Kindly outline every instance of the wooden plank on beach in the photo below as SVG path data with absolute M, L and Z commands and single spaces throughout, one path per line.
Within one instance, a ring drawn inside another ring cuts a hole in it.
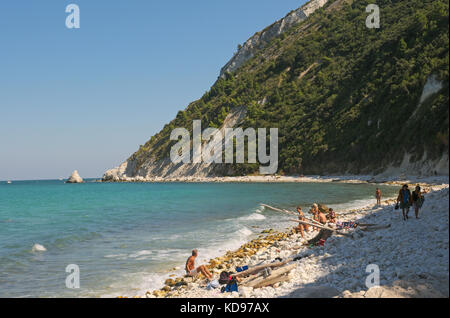
M 272 271 L 272 272 L 269 276 L 265 277 L 261 276 L 251 281 L 246 283 L 245 286 L 257 288 L 270 285 L 275 283 L 277 278 L 279 278 L 294 269 L 297 265 L 296 263 L 292 263 L 294 264 L 287 265 Z
M 244 277 L 258 272 L 268 267 L 273 268 L 279 267 L 285 265 L 290 260 L 285 260 L 285 261 L 266 264 L 261 265 L 253 267 L 241 272 L 231 275 L 231 277 Z
M 269 278 L 263 281 L 259 284 L 255 286 L 253 287 L 255 288 L 259 288 L 273 285 L 277 283 L 282 282 L 288 281 L 292 278 L 290 278 L 288 273 L 273 278 Z
M 299 220 L 291 219 L 291 221 L 300 223 L 308 225 L 317 227 L 318 228 L 328 230 L 336 233 L 342 235 L 346 236 L 353 237 L 352 234 L 348 233 L 346 233 L 339 231 L 339 230 L 328 227 L 321 225 L 317 225 L 304 221 Z
M 299 215 L 296 212 L 285 209 L 281 209 L 277 208 L 264 204 L 261 203 L 261 206 L 263 206 L 273 210 L 276 211 L 282 212 L 293 215 Z M 322 225 L 321 223 L 313 219 L 309 218 L 305 216 L 302 216 L 306 219 L 310 221 L 319 224 L 317 225 Z
M 290 214 L 295 214 L 294 212 L 286 210 L 287 209 L 281 209 L 273 207 L 269 205 L 263 204 L 261 203 L 260 205 L 273 210 L 276 211 L 285 213 Z

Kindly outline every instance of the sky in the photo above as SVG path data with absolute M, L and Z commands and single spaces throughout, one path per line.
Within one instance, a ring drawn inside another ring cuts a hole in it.
M 0 180 L 21 180 L 66 178 L 76 169 L 82 177 L 101 177 L 106 170 L 117 166 L 124 161 L 191 102 L 201 97 L 215 83 L 221 68 L 233 55 L 238 46 L 254 34 L 304 4 L 306 0 L 182 0 L 172 1 L 134 0 L 48 0 L 42 1 L 11 0 L 0 2 Z M 67 29 L 65 22 L 68 15 L 64 9 L 72 2 L 80 7 L 80 29 Z

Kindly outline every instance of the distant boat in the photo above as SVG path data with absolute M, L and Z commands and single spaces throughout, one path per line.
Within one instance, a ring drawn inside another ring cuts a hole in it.
M 12 182 L 11 181 L 7 181 L 7 184 L 11 184 Z

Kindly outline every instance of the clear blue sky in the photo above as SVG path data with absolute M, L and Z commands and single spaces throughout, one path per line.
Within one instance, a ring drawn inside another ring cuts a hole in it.
M 121 163 L 157 132 L 190 102 L 199 98 L 216 80 L 220 69 L 232 56 L 237 46 L 254 34 L 303 4 L 305 0 L 180 0 L 174 1 L 126 0 L 49 0 L 41 1 L 15 0 L 0 2 L 0 180 L 46 179 L 68 177 L 74 169 L 78 169 L 82 177 L 100 177 L 104 171 Z M 81 12 L 81 29 L 65 28 L 65 7 L 71 3 L 78 4 Z

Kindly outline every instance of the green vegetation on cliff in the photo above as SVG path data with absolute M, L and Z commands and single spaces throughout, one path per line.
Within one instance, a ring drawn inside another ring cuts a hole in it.
M 231 109 L 237 106 L 248 106 L 248 112 L 242 127 L 279 127 L 279 173 L 375 172 L 390 163 L 401 161 L 405 153 L 411 154 L 414 161 L 426 154 L 429 159 L 436 159 L 448 150 L 449 118 L 449 45 L 448 0 L 410 0 L 406 1 L 380 0 L 376 2 L 380 8 L 381 26 L 378 30 L 365 27 L 366 6 L 373 1 L 346 1 L 336 0 L 329 3 L 310 17 L 279 36 L 235 72 L 220 79 L 198 100 L 192 103 L 131 157 L 137 161 L 137 167 L 150 158 L 157 160 L 169 156 L 170 148 L 175 142 L 169 138 L 172 129 L 178 127 L 191 128 L 193 119 L 202 119 L 202 127 L 219 127 Z M 442 89 L 419 104 L 424 86 L 431 75 L 442 82 Z M 256 173 L 259 165 L 235 164 L 233 168 L 234 174 Z

